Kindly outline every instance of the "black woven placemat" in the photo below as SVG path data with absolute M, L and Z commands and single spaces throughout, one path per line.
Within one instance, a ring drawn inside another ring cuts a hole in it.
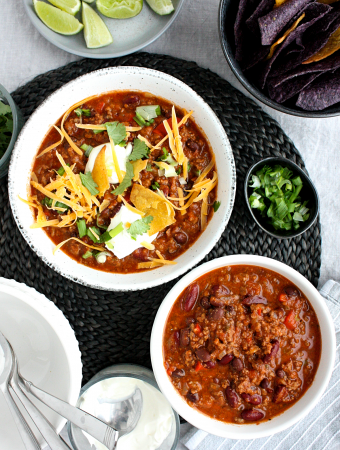
M 252 101 L 236 90 L 226 81 L 208 70 L 200 68 L 195 64 L 167 56 L 139 53 L 134 55 L 108 60 L 93 60 L 85 59 L 39 76 L 13 93 L 13 97 L 27 119 L 41 102 L 54 91 L 69 81 L 91 71 L 111 66 L 126 65 L 141 66 L 162 71 L 174 76 L 189 85 L 208 102 L 220 119 L 229 137 L 233 149 L 237 171 L 237 191 L 234 210 L 227 227 L 218 243 L 204 261 L 229 254 L 246 253 L 263 255 L 285 262 L 305 276 L 316 286 L 318 282 L 321 257 L 321 242 L 319 222 L 301 236 L 290 240 L 279 240 L 272 238 L 259 229 L 250 216 L 243 197 L 243 183 L 246 172 L 251 164 L 262 158 L 281 155 L 292 160 L 304 169 L 304 164 L 297 150 L 275 121 L 266 114 Z M 16 226 L 9 207 L 6 177 L 0 181 L 0 276 L 23 282 L 43 293 L 62 310 L 75 330 L 82 354 L 84 382 L 101 369 L 113 363 L 128 362 L 150 366 L 149 338 L 154 316 L 161 302 L 176 280 L 160 287 L 132 293 L 107 292 L 88 288 L 65 279 L 44 264 L 28 246 Z

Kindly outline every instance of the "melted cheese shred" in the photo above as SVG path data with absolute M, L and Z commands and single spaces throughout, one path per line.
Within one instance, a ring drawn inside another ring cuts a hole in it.
M 85 124 L 75 123 L 76 127 L 80 129 L 92 130 L 107 131 L 106 125 L 104 124 L 100 125 L 90 124 Z M 139 127 L 133 127 L 127 126 L 125 127 L 127 132 L 136 132 L 141 130 L 143 128 Z
M 122 201 L 126 207 L 128 209 L 132 212 L 137 214 L 143 217 L 145 214 L 141 211 L 134 207 L 130 204 L 120 195 L 118 195 L 119 202 L 120 201 Z
M 151 149 L 153 147 L 151 143 L 144 137 L 142 135 L 138 134 L 138 139 L 145 143 L 147 146 L 147 147 Z
M 124 178 L 118 162 L 118 159 L 115 150 L 115 146 L 113 141 L 111 137 L 110 136 L 110 140 L 112 155 L 115 169 L 119 182 L 120 184 Z
M 103 249 L 102 247 L 98 247 L 87 244 L 79 239 L 77 238 L 71 237 L 60 243 L 55 247 L 53 251 L 53 255 L 65 244 L 71 240 L 74 240 L 87 247 L 95 250 L 102 251 Z
M 51 145 L 45 149 L 38 155 L 37 154 L 37 159 L 51 150 L 57 147 L 63 142 L 64 136 L 62 132 L 57 126 L 53 125 L 53 127 L 57 130 L 61 137 L 60 141 L 57 142 Z

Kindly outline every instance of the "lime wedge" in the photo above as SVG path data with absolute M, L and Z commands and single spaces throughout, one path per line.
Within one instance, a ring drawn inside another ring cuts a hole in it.
M 172 1 L 173 0 L 145 0 L 148 4 L 154 11 L 155 12 L 160 15 L 165 15 L 169 14 L 174 11 L 174 7 Z
M 48 0 L 51 4 L 64 11 L 72 15 L 74 15 L 80 10 L 81 4 L 80 0 Z
M 52 30 L 58 33 L 65 35 L 72 35 L 76 34 L 83 29 L 83 25 L 73 16 L 59 9 L 44 2 L 36 0 L 33 0 L 34 7 L 37 14 L 44 24 Z
M 90 48 L 97 48 L 109 45 L 113 42 L 113 39 L 110 32 L 105 24 L 99 15 L 87 4 L 83 2 L 82 14 L 82 18 L 84 25 L 84 35 L 87 47 Z
M 137 15 L 141 12 L 143 5 L 143 0 L 97 0 L 96 5 L 98 10 L 104 15 L 111 18 L 120 19 L 125 19 L 133 17 Z

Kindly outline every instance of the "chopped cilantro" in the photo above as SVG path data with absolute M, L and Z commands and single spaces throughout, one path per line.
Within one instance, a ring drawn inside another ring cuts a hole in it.
M 216 200 L 213 204 L 214 213 L 215 211 L 216 213 L 219 208 L 221 204 L 221 202 L 217 201 Z
M 78 117 L 81 117 L 83 115 L 87 117 L 90 117 L 91 115 L 91 110 L 89 109 L 84 109 L 78 108 L 74 110 L 74 111 Z
M 191 166 L 189 162 L 187 164 L 187 168 L 188 174 L 190 172 L 191 168 Z
M 157 182 L 155 182 L 152 186 L 153 189 L 156 190 L 160 187 L 159 183 Z
M 166 160 L 168 158 L 169 154 L 165 147 L 162 148 L 163 155 L 161 156 L 161 160 Z
M 41 202 L 41 204 L 47 206 L 47 207 L 51 208 L 53 203 L 53 199 L 50 198 L 46 196 L 45 197 Z M 61 208 L 65 209 L 65 211 L 69 209 L 69 207 L 63 203 L 57 201 L 54 206 L 54 207 Z
M 153 170 L 151 163 L 148 162 L 146 168 L 146 170 L 150 172 L 151 171 Z
M 81 179 L 82 184 L 87 188 L 92 195 L 97 195 L 99 192 L 97 188 L 98 186 L 93 180 L 91 172 L 87 172 L 86 174 L 81 173 L 79 174 Z
M 135 161 L 142 158 L 147 157 L 149 153 L 149 149 L 145 143 L 139 139 L 134 139 L 134 143 L 133 150 L 129 157 L 130 162 L 131 161 Z
M 12 137 L 13 129 L 13 119 L 12 112 L 10 106 L 6 105 L 0 100 L 0 158 L 2 158 L 10 143 Z
M 178 169 L 176 169 L 176 171 L 177 175 L 181 175 L 182 169 L 182 168 L 180 165 Z
M 85 151 L 85 156 L 88 157 L 89 157 L 90 154 L 93 149 L 93 147 L 91 145 L 83 144 L 80 148 Z
M 87 235 L 87 230 L 86 223 L 85 219 L 78 219 L 77 222 L 78 231 L 79 235 L 80 238 L 85 237 L 83 236 Z
M 126 162 L 126 172 L 124 178 L 120 184 L 116 189 L 111 192 L 112 193 L 116 195 L 120 195 L 124 193 L 125 189 L 127 189 L 130 185 L 131 187 L 132 179 L 134 176 L 134 171 L 133 166 L 130 162 Z
M 201 172 L 201 170 L 197 170 L 196 173 L 197 176 L 200 176 Z
M 106 128 L 109 136 L 112 140 L 115 145 L 119 144 L 125 139 L 126 135 L 126 127 L 122 124 L 117 121 L 113 122 L 109 122 L 105 123 Z
M 127 231 L 131 236 L 135 240 L 137 235 L 142 235 L 147 232 L 150 228 L 150 224 L 153 219 L 153 216 L 147 216 L 132 223 L 130 227 Z
M 98 130 L 94 129 L 92 130 L 94 134 L 98 134 L 103 132 L 105 130 Z

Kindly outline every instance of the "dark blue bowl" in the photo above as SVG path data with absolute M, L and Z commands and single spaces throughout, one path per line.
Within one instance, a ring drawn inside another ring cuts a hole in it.
M 285 105 L 278 103 L 272 100 L 263 92 L 249 79 L 244 74 L 234 56 L 235 52 L 234 37 L 234 25 L 239 3 L 239 0 L 221 0 L 219 11 L 219 30 L 222 49 L 232 71 L 247 91 L 263 103 L 279 111 L 287 114 L 309 118 L 322 118 L 340 115 L 340 103 L 337 104 L 321 111 L 305 111 L 295 105 L 293 100 L 284 103 Z

